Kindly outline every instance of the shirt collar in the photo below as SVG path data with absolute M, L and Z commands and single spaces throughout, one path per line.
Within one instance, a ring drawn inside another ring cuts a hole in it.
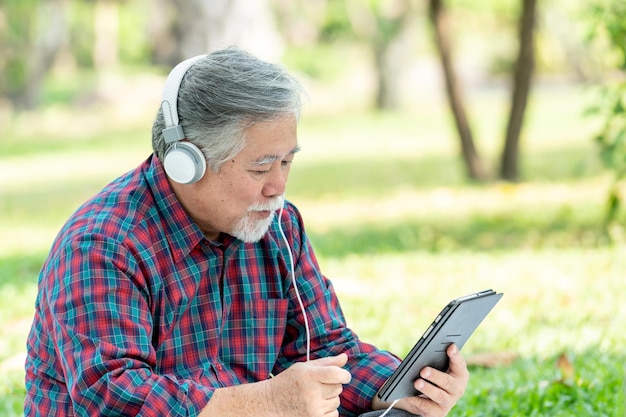
M 204 238 L 203 233 L 187 213 L 177 199 L 169 183 L 161 163 L 155 155 L 151 155 L 144 166 L 143 174 L 148 185 L 153 195 L 168 242 L 175 260 L 180 260 L 189 254 L 193 248 L 197 246 Z

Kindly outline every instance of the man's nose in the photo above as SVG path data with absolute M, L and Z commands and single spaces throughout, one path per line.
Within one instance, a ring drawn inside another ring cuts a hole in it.
M 286 189 L 286 185 L 288 177 L 288 169 L 283 170 L 278 167 L 278 169 L 272 169 L 267 181 L 264 186 L 263 192 L 265 196 L 270 197 L 278 196 L 283 195 Z

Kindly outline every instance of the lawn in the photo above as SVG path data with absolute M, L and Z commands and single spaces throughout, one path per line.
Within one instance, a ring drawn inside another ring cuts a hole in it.
M 348 321 L 363 338 L 403 356 L 449 299 L 489 287 L 504 292 L 504 298 L 462 350 L 471 363 L 472 377 L 465 396 L 450 415 L 455 416 L 625 416 L 626 315 L 626 241 L 609 244 L 600 227 L 610 174 L 601 169 L 591 137 L 598 123 L 581 115 L 587 100 L 580 88 L 542 88 L 533 96 L 524 133 L 522 166 L 524 179 L 518 183 L 473 184 L 465 181 L 448 115 L 443 105 L 431 106 L 427 100 L 402 113 L 375 114 L 364 112 L 328 115 L 305 111 L 300 130 L 301 151 L 295 161 L 286 197 L 300 207 L 324 273 L 333 280 Z M 32 316 L 38 270 L 55 235 L 67 217 L 84 200 L 116 176 L 138 164 L 149 152 L 150 111 L 118 124 L 119 113 L 98 109 L 84 109 L 75 114 L 57 108 L 17 119 L 11 132 L 0 140 L 0 376 L 0 415 L 13 416 L 22 413 L 24 342 Z M 469 96 L 479 146 L 490 163 L 495 159 L 503 126 L 504 96 L 489 92 L 477 92 Z M 74 126 L 71 130 L 53 128 L 57 125 Z

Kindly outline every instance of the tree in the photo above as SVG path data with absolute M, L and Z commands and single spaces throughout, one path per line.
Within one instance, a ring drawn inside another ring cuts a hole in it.
M 470 179 L 482 181 L 487 179 L 488 175 L 486 169 L 474 143 L 472 134 L 463 102 L 458 80 L 453 66 L 450 41 L 449 25 L 444 6 L 443 0 L 430 0 L 429 5 L 429 15 L 433 30 L 436 45 L 443 72 L 448 100 L 449 105 L 453 115 L 460 141 L 462 158 L 465 163 L 467 174 Z
M 151 30 L 155 41 L 152 46 L 155 56 L 168 60 L 164 64 L 170 66 L 192 56 L 207 53 L 218 48 L 238 45 L 266 59 L 276 60 L 282 49 L 282 41 L 275 32 L 268 0 L 247 1 L 243 0 L 158 0 L 159 5 L 152 15 Z M 159 50 L 163 47 L 167 48 L 165 54 Z
M 397 80 L 399 72 L 403 67 L 409 54 L 402 36 L 415 14 L 412 0 L 272 0 L 279 23 L 290 45 L 300 46 L 304 43 L 329 44 L 343 41 L 364 46 L 370 54 L 375 80 L 375 96 L 374 105 L 377 110 L 394 109 L 399 105 Z
M 348 17 L 354 32 L 358 37 L 366 42 L 372 48 L 373 61 L 376 72 L 376 82 L 375 105 L 376 109 L 393 109 L 398 107 L 398 89 L 395 83 L 399 70 L 402 66 L 402 57 L 406 53 L 394 53 L 394 47 L 400 47 L 400 37 L 413 14 L 408 0 L 371 0 L 367 1 L 357 0 L 348 0 L 347 5 Z
M 536 8 L 536 0 L 522 0 L 522 10 L 519 20 L 519 50 L 513 77 L 513 88 L 510 114 L 504 141 L 504 145 L 501 158 L 500 178 L 509 181 L 517 180 L 519 175 L 518 161 L 520 136 L 534 69 L 534 39 Z M 429 14 L 432 27 L 445 81 L 448 100 L 456 125 L 461 145 L 462 155 L 469 179 L 482 181 L 488 179 L 488 173 L 474 143 L 472 133 L 463 103 L 458 81 L 452 63 L 450 39 L 450 31 L 443 0 L 429 0 Z
M 534 39 L 536 7 L 536 0 L 522 0 L 522 10 L 519 22 L 519 50 L 513 77 L 513 89 L 510 114 L 505 137 L 504 146 L 501 156 L 500 179 L 512 181 L 517 180 L 519 176 L 519 145 L 524 116 L 531 87 L 531 83 L 534 67 Z

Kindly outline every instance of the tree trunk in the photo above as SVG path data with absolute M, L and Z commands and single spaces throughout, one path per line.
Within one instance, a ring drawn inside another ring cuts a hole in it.
M 389 94 L 389 84 L 387 75 L 385 71 L 386 53 L 385 45 L 374 45 L 373 49 L 376 73 L 376 80 L 377 89 L 376 87 L 375 107 L 380 110 L 385 109 L 391 109 L 395 107 L 397 103 L 394 102 L 395 97 Z
M 235 45 L 247 50 L 261 58 L 273 61 L 278 60 L 283 48 L 282 41 L 276 32 L 268 0 L 249 1 L 245 0 L 170 0 L 176 9 L 178 18 L 173 29 L 178 36 L 177 43 L 178 61 L 200 54 L 205 54 L 217 49 Z
M 380 110 L 393 110 L 399 106 L 399 96 L 398 79 L 406 61 L 406 57 L 410 54 L 402 36 L 409 22 L 412 18 L 412 8 L 409 0 L 402 0 L 379 2 L 364 2 L 360 0 L 346 1 L 347 16 L 356 39 L 365 42 L 371 49 L 375 79 L 375 109 Z
M 375 107 L 379 110 L 393 110 L 398 108 L 399 104 L 398 90 L 396 81 L 398 76 L 399 70 L 396 60 L 392 59 L 392 43 L 384 43 L 374 41 L 373 50 L 376 74 L 376 82 Z
M 153 7 L 149 8 L 148 30 L 150 46 L 153 63 L 167 67 L 173 67 L 181 61 L 183 57 L 179 53 L 177 49 L 181 42 L 181 27 L 176 23 L 180 20 L 178 8 L 173 4 L 171 0 L 152 0 Z
M 514 181 L 519 178 L 519 149 L 520 135 L 527 103 L 534 66 L 534 31 L 536 11 L 536 0 L 522 0 L 522 10 L 519 25 L 519 51 L 514 76 L 514 82 L 510 115 L 507 127 L 504 148 L 501 156 L 500 177 L 505 180 Z
M 445 81 L 447 95 L 450 107 L 453 114 L 460 140 L 462 156 L 465 164 L 468 177 L 473 180 L 482 181 L 487 179 L 487 173 L 482 160 L 474 144 L 471 131 L 463 104 L 463 102 L 452 62 L 450 49 L 449 34 L 444 14 L 444 9 L 443 0 L 430 0 L 429 7 L 429 14 L 433 28 L 435 42 L 441 63 Z

